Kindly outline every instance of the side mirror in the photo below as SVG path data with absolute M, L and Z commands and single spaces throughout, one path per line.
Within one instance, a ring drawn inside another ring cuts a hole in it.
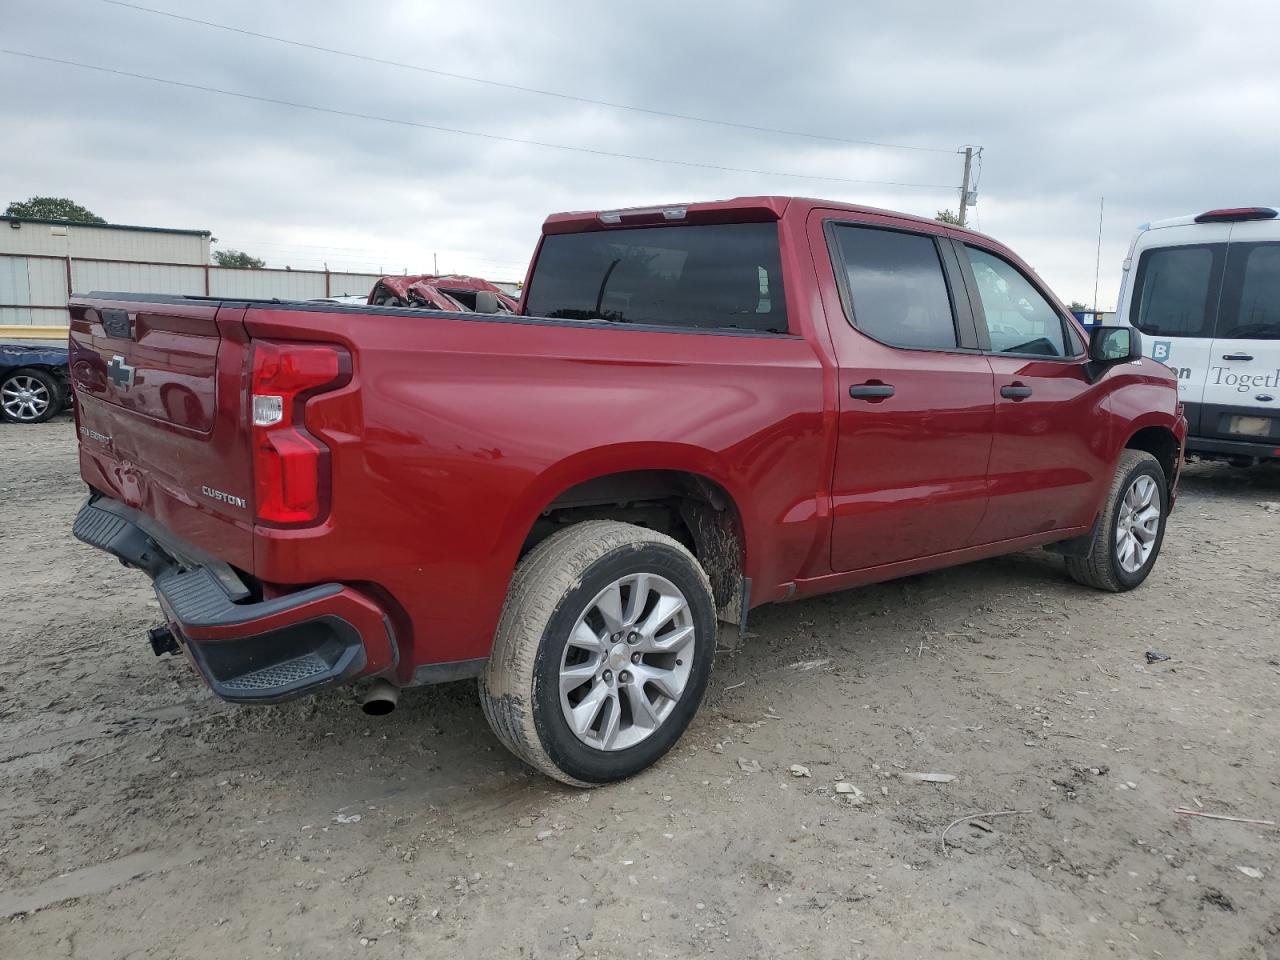
M 476 292 L 475 307 L 475 312 L 483 314 L 496 314 L 499 310 L 499 302 L 496 295 L 491 291 L 480 290 Z
M 1124 326 L 1096 326 L 1089 329 L 1090 337 L 1088 356 L 1091 362 L 1101 364 L 1111 364 L 1127 362 L 1138 359 L 1142 356 L 1142 341 L 1140 332 L 1132 327 Z

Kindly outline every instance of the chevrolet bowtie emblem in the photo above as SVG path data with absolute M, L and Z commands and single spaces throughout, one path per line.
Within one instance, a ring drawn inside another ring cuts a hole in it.
M 127 364 L 122 356 L 114 354 L 107 367 L 107 377 L 109 381 L 121 390 L 127 390 L 134 384 L 135 368 Z

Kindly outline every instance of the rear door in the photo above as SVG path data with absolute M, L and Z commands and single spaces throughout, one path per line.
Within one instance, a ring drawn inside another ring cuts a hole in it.
M 1144 354 L 1170 367 L 1178 378 L 1179 399 L 1185 404 L 1190 434 L 1200 434 L 1200 414 L 1213 357 L 1213 339 L 1231 224 L 1217 223 L 1154 230 L 1143 235 L 1135 252 L 1134 277 L 1126 305 L 1128 321 L 1144 334 Z
M 148 515 L 182 539 L 245 570 L 252 570 L 252 473 L 249 438 L 243 413 L 248 342 L 242 323 L 244 304 L 228 306 L 208 301 L 157 298 L 146 302 L 94 299 L 72 302 L 69 340 L 71 380 L 75 391 L 82 475 L 94 488 Z
M 1222 440 L 1280 444 L 1280 239 L 1275 221 L 1256 221 L 1234 224 L 1228 251 L 1216 328 L 1211 350 L 1197 436 Z
M 970 544 L 987 502 L 986 479 L 993 415 L 992 372 L 978 347 L 963 283 L 946 238 L 886 217 L 869 222 L 842 222 L 815 210 L 810 222 L 810 238 L 839 369 L 839 426 L 832 486 L 833 517 L 831 560 L 834 571 L 854 570 L 945 553 Z

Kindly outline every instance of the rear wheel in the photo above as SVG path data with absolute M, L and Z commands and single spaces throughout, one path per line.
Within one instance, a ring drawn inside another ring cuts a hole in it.
M 676 540 L 651 530 L 614 521 L 589 521 L 571 527 L 545 540 L 520 563 L 512 582 L 480 689 L 482 708 L 499 739 L 520 758 L 553 778 L 580 787 L 620 780 L 646 768 L 666 753 L 685 731 L 702 698 L 712 666 L 717 626 L 710 584 L 698 561 Z
M 35 368 L 23 368 L 7 373 L 0 381 L 0 415 L 8 422 L 29 424 L 45 422 L 62 410 L 63 402 L 62 388 L 56 377 L 46 371 Z
M 1159 462 L 1151 453 L 1126 448 L 1121 457 L 1104 508 L 1096 523 L 1086 556 L 1066 558 L 1067 571 L 1078 583 L 1113 592 L 1127 591 L 1141 584 L 1153 569 L 1162 545 L 1168 509 L 1167 481 Z

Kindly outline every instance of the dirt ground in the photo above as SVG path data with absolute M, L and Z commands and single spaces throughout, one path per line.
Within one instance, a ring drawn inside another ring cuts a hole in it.
M 81 498 L 70 419 L 0 431 L 0 958 L 507 957 L 1182 957 L 1280 958 L 1280 828 L 1184 816 L 1176 808 L 1280 821 L 1280 627 L 1280 506 L 1280 470 L 1190 467 L 1157 570 L 1145 586 L 1128 595 L 1100 595 L 1067 581 L 1060 560 L 1038 551 L 756 612 L 746 644 L 721 650 L 702 713 L 669 758 L 633 781 L 587 793 L 565 788 L 525 770 L 489 734 L 470 683 L 407 691 L 396 714 L 367 719 L 343 692 L 272 708 L 234 708 L 217 701 L 179 658 L 154 659 L 144 639 L 158 612 L 145 577 L 72 540 L 69 524 Z M 948 783 L 913 781 L 912 773 L 954 774 Z M 1148 665 L 1146 650 L 1173 658 Z

